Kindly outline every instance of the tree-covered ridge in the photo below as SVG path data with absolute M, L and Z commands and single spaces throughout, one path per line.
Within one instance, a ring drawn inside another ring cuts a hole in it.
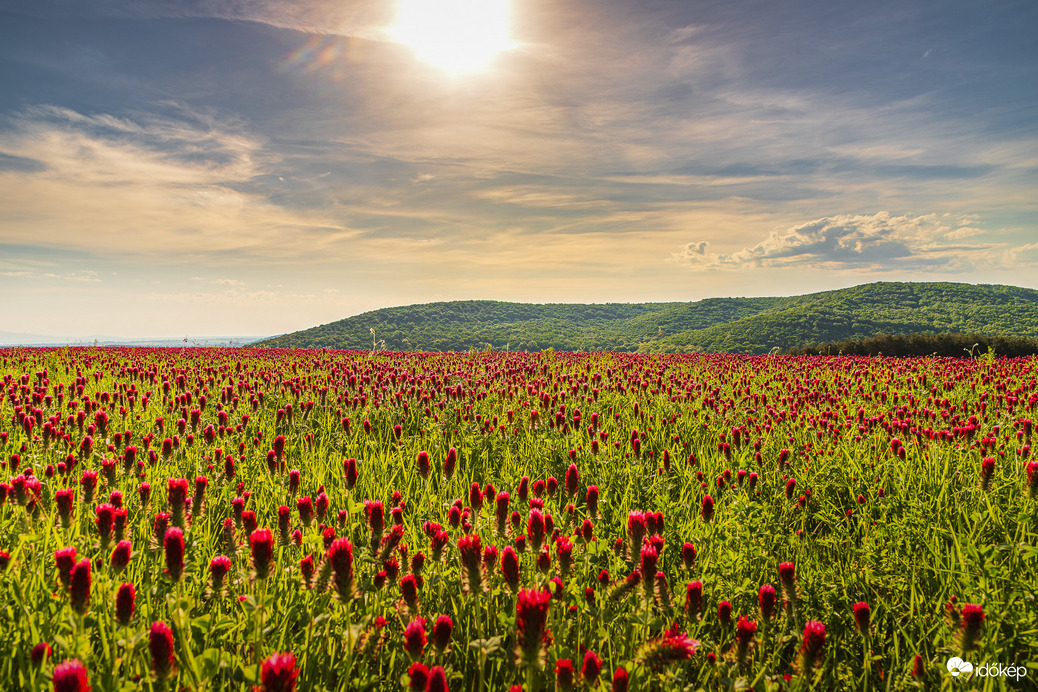
M 786 350 L 805 345 L 868 339 L 880 335 L 958 333 L 1011 337 L 1038 337 L 1038 290 L 998 285 L 878 282 L 850 288 L 791 297 L 737 298 L 712 298 L 690 303 L 588 304 L 531 304 L 490 301 L 445 302 L 380 309 L 324 325 L 256 342 L 256 346 L 352 349 L 379 349 L 406 351 L 442 351 L 492 348 L 531 351 L 547 349 L 673 352 L 721 352 L 764 353 L 775 349 Z
M 945 283 L 873 283 L 846 289 L 802 296 L 809 299 L 792 306 L 766 312 L 733 322 L 662 338 L 650 350 L 667 352 L 682 351 L 764 353 L 776 348 L 785 350 L 799 345 L 864 339 L 882 334 L 945 333 L 974 333 L 990 336 L 1038 337 L 1038 291 L 1018 287 Z

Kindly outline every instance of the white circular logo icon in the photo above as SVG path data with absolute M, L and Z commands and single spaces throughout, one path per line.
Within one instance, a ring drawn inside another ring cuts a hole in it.
M 949 672 L 953 677 L 957 677 L 961 674 L 968 676 L 973 670 L 973 665 L 969 662 L 965 661 L 958 657 L 951 657 L 947 663 L 947 668 Z

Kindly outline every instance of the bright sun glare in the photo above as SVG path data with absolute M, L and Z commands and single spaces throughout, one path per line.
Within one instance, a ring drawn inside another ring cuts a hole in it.
M 399 0 L 397 24 L 392 31 L 395 40 L 410 47 L 419 58 L 446 71 L 455 73 L 483 69 L 499 52 L 509 49 L 512 43 L 509 37 L 509 0 Z

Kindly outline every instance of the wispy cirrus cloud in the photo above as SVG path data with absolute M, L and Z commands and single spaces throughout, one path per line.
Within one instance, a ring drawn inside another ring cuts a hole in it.
M 242 189 L 277 160 L 264 146 L 264 140 L 246 132 L 239 123 L 181 109 L 185 117 L 174 119 L 146 113 L 134 118 L 82 113 L 68 108 L 45 105 L 25 109 L 12 119 L 14 125 L 0 134 L 0 148 L 11 157 L 39 162 L 32 170 L 0 170 L 0 205 L 6 212 L 0 231 L 0 242 L 19 242 L 31 238 L 35 246 L 126 256 L 160 255 L 171 263 L 209 253 L 241 253 L 245 256 L 283 257 L 295 247 L 300 255 L 333 237 L 350 234 L 348 230 L 321 213 L 291 210 Z
M 121 0 L 96 0 L 87 7 L 75 0 L 41 0 L 13 10 L 36 16 L 49 17 L 95 17 L 99 15 L 117 18 L 144 19 L 167 18 L 217 18 L 261 23 L 276 27 L 311 33 L 349 35 L 380 38 L 386 35 L 384 29 L 392 24 L 395 18 L 394 4 L 385 0 L 351 0 L 347 2 L 332 0 L 303 0 L 296 2 L 283 2 L 279 0 L 151 0 L 145 3 L 128 3 Z

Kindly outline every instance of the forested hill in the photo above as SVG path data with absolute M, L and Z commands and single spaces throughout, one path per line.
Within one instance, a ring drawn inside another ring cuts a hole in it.
M 544 350 L 603 350 L 657 352 L 716 352 L 763 353 L 814 344 L 866 339 L 882 334 L 968 333 L 989 336 L 1038 337 L 1038 290 L 998 285 L 878 282 L 845 289 L 788 297 L 744 298 L 713 298 L 687 303 L 596 304 L 533 304 L 486 301 L 442 302 L 381 309 L 312 328 L 255 342 L 253 346 L 348 349 L 371 349 L 374 345 L 383 350 L 438 351 L 479 349 Z

